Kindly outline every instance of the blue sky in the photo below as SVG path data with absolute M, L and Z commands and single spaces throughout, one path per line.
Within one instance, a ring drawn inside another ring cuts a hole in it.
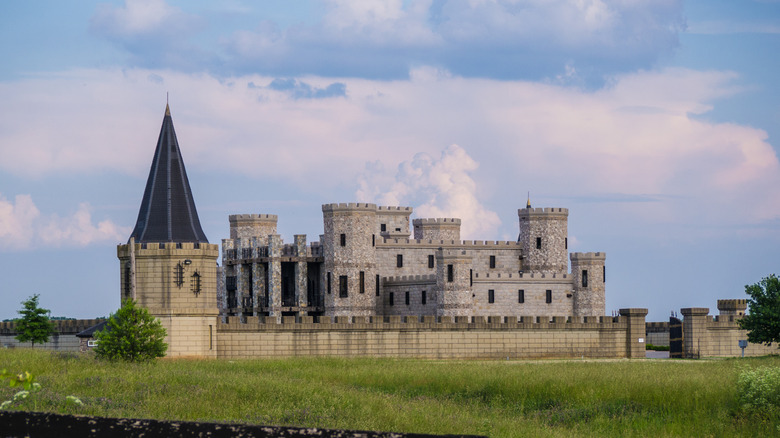
M 84 317 L 107 315 L 120 305 L 116 245 L 126 240 L 134 223 L 169 92 L 173 118 L 203 227 L 211 243 L 227 237 L 229 213 L 278 213 L 280 234 L 287 241 L 302 232 L 313 242 L 322 231 L 321 203 L 358 201 L 415 207 L 415 217 L 461 217 L 464 239 L 514 240 L 518 232 L 516 212 L 530 190 L 533 206 L 568 207 L 570 244 L 573 251 L 606 251 L 608 264 L 607 313 L 622 307 L 648 307 L 650 320 L 664 320 L 671 310 L 693 306 L 715 308 L 717 298 L 744 298 L 744 285 L 778 271 L 780 232 L 780 84 L 780 1 L 445 1 L 196 1 L 131 0 L 110 2 L 10 1 L 0 3 L 0 205 L 0 319 L 15 317 L 20 302 L 35 292 L 54 315 Z

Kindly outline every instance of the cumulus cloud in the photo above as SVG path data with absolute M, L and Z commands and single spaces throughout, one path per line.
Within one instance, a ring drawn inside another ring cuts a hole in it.
M 101 221 L 97 225 L 93 224 L 91 213 L 91 207 L 86 203 L 79 204 L 77 211 L 69 216 L 61 217 L 55 214 L 43 217 L 29 194 L 16 195 L 14 201 L 10 201 L 0 194 L 0 250 L 9 250 L 28 249 L 39 246 L 54 247 L 67 247 L 72 246 L 83 247 L 91 244 L 109 241 L 124 241 L 130 233 L 130 229 L 126 227 L 121 227 L 108 220 Z
M 473 178 L 471 174 L 479 166 L 462 147 L 454 144 L 443 150 L 438 159 L 424 153 L 416 154 L 412 160 L 401 162 L 395 175 L 384 171 L 380 163 L 369 163 L 366 170 L 359 180 L 359 188 L 356 193 L 358 200 L 364 202 L 374 202 L 384 205 L 413 205 L 416 217 L 431 218 L 453 217 L 462 219 L 461 236 L 466 239 L 484 238 L 485 235 L 495 235 L 500 221 L 496 213 L 487 209 L 481 201 L 477 182 Z

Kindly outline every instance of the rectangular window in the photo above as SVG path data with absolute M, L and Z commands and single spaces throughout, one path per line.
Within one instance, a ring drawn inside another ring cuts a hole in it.
M 565 249 L 568 249 L 568 238 L 565 238 Z
M 496 259 L 495 255 L 491 255 L 490 257 L 489 255 L 489 266 L 492 270 L 493 269 L 496 267 Z
M 365 273 L 364 271 L 360 271 L 359 274 L 359 292 L 362 293 L 360 294 L 365 293 Z
M 536 249 L 541 249 L 542 245 L 542 239 L 541 237 L 537 237 L 536 240 Z
M 346 246 L 346 234 L 342 233 L 341 235 L 340 233 L 340 244 L 342 247 Z
M 551 302 L 552 304 L 552 290 L 546 290 L 546 303 L 550 304 Z
M 375 237 L 376 236 L 372 234 L 372 246 L 375 246 L 376 241 Z
M 522 289 L 518 290 L 518 303 L 524 303 L 524 291 L 525 290 Z
M 435 267 L 434 255 L 428 255 L 428 268 L 431 269 Z
M 604 265 L 603 270 L 603 282 L 606 283 L 606 268 Z
M 588 271 L 586 270 L 582 270 L 582 287 L 588 287 Z
M 470 269 L 470 287 L 473 286 L 473 269 Z
M 495 294 L 493 289 L 489 289 L 491 290 L 488 290 L 488 303 L 493 304 L 495 301 Z
M 382 232 L 386 232 L 386 224 L 381 224 L 380 227 L 380 231 Z
M 331 272 L 327 272 L 327 294 L 331 294 Z
M 401 254 L 397 254 L 397 266 L 398 268 L 402 268 L 403 266 L 403 255 Z
M 393 306 L 394 304 L 394 294 L 395 293 L 391 292 L 389 294 L 389 306 Z
M 344 298 L 348 296 L 348 277 L 345 275 L 343 275 L 339 277 L 339 294 L 340 298 Z
M 375 292 L 376 296 L 380 296 L 380 276 L 377 274 L 375 277 Z
M 448 264 L 447 267 L 447 281 L 449 282 L 453 282 L 454 280 L 454 271 L 453 266 L 452 264 Z
M 410 303 L 410 293 L 411 292 L 407 291 L 405 293 L 405 304 L 408 306 Z
M 421 293 L 421 303 L 422 305 L 426 305 L 427 303 L 427 295 L 425 290 L 424 289 Z

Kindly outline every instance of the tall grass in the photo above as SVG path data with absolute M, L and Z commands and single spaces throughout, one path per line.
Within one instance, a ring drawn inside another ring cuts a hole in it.
M 780 358 L 680 361 L 676 360 L 560 361 L 444 361 L 361 359 L 199 360 L 161 360 L 148 364 L 107 363 L 87 356 L 21 349 L 0 350 L 0 368 L 34 373 L 43 387 L 36 402 L 38 410 L 101 416 L 210 421 L 449 434 L 483 434 L 496 437 L 527 436 L 768 436 L 778 433 L 777 417 L 746 417 L 739 403 L 736 386 L 740 371 L 753 366 L 780 367 Z M 79 396 L 85 406 L 74 406 L 63 401 L 67 395 Z M 0 388 L 0 401 L 13 396 L 11 388 Z

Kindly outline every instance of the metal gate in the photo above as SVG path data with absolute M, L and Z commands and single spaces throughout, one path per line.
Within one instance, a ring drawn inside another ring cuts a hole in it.
M 669 322 L 669 336 L 670 354 L 670 358 L 683 358 L 683 328 L 681 319 L 671 316 Z

